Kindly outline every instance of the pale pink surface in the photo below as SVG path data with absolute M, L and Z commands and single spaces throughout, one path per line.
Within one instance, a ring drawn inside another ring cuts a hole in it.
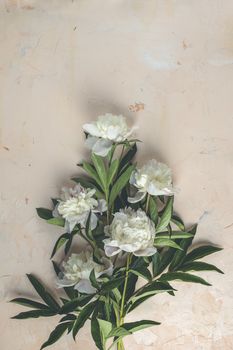
M 233 121 L 233 100 L 232 96 L 233 66 L 232 33 L 233 2 L 212 0 L 149 1 L 129 0 L 120 1 L 98 0 L 90 1 L 2 0 L 0 16 L 0 81 L 0 101 L 1 213 L 0 295 L 2 303 L 0 320 L 1 350 L 37 350 L 55 326 L 56 320 L 52 318 L 22 321 L 10 320 L 10 316 L 22 311 L 23 307 L 5 303 L 17 295 L 34 295 L 24 274 L 33 272 L 53 288 L 54 276 L 49 258 L 51 250 L 60 230 L 46 224 L 37 218 L 35 211 L 36 206 L 50 206 L 49 198 L 58 195 L 59 188 L 68 178 L 77 173 L 76 163 L 87 153 L 83 144 L 82 124 L 96 118 L 98 114 L 109 112 L 126 115 L 139 126 L 138 137 L 146 142 L 140 146 L 139 160 L 154 158 L 167 163 L 173 169 L 175 184 L 180 190 L 175 203 L 177 210 L 189 224 L 201 219 L 196 240 L 211 241 L 224 247 L 224 252 L 208 257 L 206 261 L 217 264 L 227 274 L 201 273 L 214 287 L 174 284 L 179 290 L 175 298 L 165 295 L 156 296 L 130 315 L 129 320 L 147 318 L 163 322 L 162 326 L 146 330 L 124 340 L 127 350 L 213 350 L 233 348 L 233 323 L 232 319 L 233 299 L 232 285 L 233 247 L 232 243 L 233 221 L 232 207 L 233 197 L 233 143 L 232 139 Z M 87 326 L 79 333 L 76 345 L 70 337 L 65 337 L 50 349 L 61 350 L 95 349 Z M 141 111 L 133 112 L 138 107 L 128 107 L 139 102 Z

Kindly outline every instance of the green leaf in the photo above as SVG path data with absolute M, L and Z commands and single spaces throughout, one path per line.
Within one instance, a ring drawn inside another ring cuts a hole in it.
M 173 214 L 171 220 L 181 231 L 184 231 L 185 230 L 185 226 L 181 218 L 177 215 Z
M 111 331 L 112 330 L 112 326 L 111 322 L 109 322 L 105 320 L 101 319 L 97 319 L 99 324 L 100 331 L 102 336 L 102 342 L 104 345 L 105 346 L 108 335 Z
M 53 297 L 46 291 L 44 287 L 38 280 L 38 279 L 31 274 L 27 274 L 27 276 L 29 280 L 37 292 L 38 294 L 52 310 L 57 311 L 61 308 L 60 307 L 59 305 Z
M 197 248 L 193 250 L 188 254 L 187 255 L 184 260 L 185 262 L 200 259 L 206 256 L 222 250 L 222 248 L 208 245 L 206 246 L 202 246 Z
M 37 213 L 40 218 L 47 220 L 53 218 L 52 210 L 44 208 L 36 208 Z
M 62 235 L 61 235 L 56 242 L 54 247 L 50 258 L 52 259 L 55 254 L 59 248 L 60 248 L 66 243 L 69 238 L 69 235 L 71 234 L 66 233 Z
M 44 349 L 44 348 L 53 344 L 60 339 L 62 335 L 67 331 L 72 324 L 71 322 L 64 322 L 66 323 L 62 323 L 57 326 L 56 327 L 51 333 L 47 341 L 41 346 L 40 350 Z
M 91 158 L 98 175 L 102 185 L 102 187 L 105 191 L 106 193 L 107 187 L 107 175 L 105 165 L 102 157 L 99 156 L 93 153 L 92 152 Z
M 150 281 L 152 278 L 150 271 L 144 266 L 137 269 L 138 270 L 130 269 L 129 272 L 134 273 L 134 274 L 147 280 L 148 281 Z
M 89 278 L 91 283 L 94 288 L 99 289 L 99 284 L 96 278 L 95 274 L 95 270 L 93 269 L 90 274 Z
M 178 269 L 180 265 L 182 265 L 183 262 L 185 258 L 188 247 L 192 244 L 193 239 L 196 233 L 197 227 L 197 225 L 194 225 L 187 231 L 193 235 L 193 237 L 186 239 L 182 239 L 179 243 L 180 247 L 184 250 L 182 251 L 176 251 L 173 257 L 169 267 L 169 271 L 174 271 Z
M 157 233 L 162 231 L 167 227 L 170 222 L 172 216 L 173 206 L 174 197 L 169 197 L 168 201 L 167 202 L 164 210 L 159 222 L 156 228 L 156 231 Z
M 150 195 L 149 204 L 149 215 L 151 219 L 154 223 L 156 225 L 157 225 L 158 219 L 158 212 L 157 203 L 156 199 L 155 199 L 151 196 Z
M 10 302 L 16 303 L 23 306 L 32 308 L 41 310 L 42 309 L 49 310 L 48 306 L 44 304 L 36 302 L 32 300 L 24 298 L 14 298 L 16 299 L 12 299 Z
M 92 302 L 85 306 L 80 312 L 74 324 L 73 329 L 73 338 L 75 339 L 76 336 L 78 332 L 84 325 L 86 321 L 91 315 L 94 310 L 96 304 L 96 300 L 95 302 Z
M 33 310 L 25 312 L 22 312 L 17 315 L 11 318 L 14 319 L 24 319 L 33 318 L 44 317 L 48 317 L 53 316 L 57 314 L 57 312 L 51 310 L 47 310 L 43 309 L 44 310 Z
M 152 282 L 148 285 L 144 287 L 140 288 L 140 290 L 134 295 L 129 299 L 128 306 L 128 312 L 133 310 L 134 309 L 143 302 L 154 295 L 166 292 L 171 292 L 175 291 L 175 289 L 171 287 L 168 283 L 162 282 L 156 280 Z
M 183 239 L 192 238 L 193 236 L 192 234 L 188 232 L 178 231 L 172 231 L 172 232 L 171 236 L 169 233 L 165 232 L 158 233 L 157 232 L 156 237 L 161 238 L 169 238 L 173 240 L 179 239 Z
M 201 278 L 197 276 L 191 274 L 180 272 L 169 272 L 162 275 L 159 280 L 163 282 L 166 281 L 171 281 L 176 280 L 184 282 L 188 282 L 197 283 L 209 286 L 212 286 L 208 282 Z
M 157 251 L 152 257 L 152 265 L 153 277 L 154 277 L 158 274 L 160 262 L 160 255 Z
M 171 239 L 163 238 L 157 238 L 157 236 L 154 240 L 154 245 L 160 247 L 170 247 L 180 250 L 182 250 L 182 248 L 176 243 Z
M 193 262 L 191 261 L 186 263 L 180 267 L 179 266 L 179 271 L 212 271 L 216 271 L 222 274 L 224 274 L 224 272 L 219 269 L 214 265 L 203 262 L 199 262 L 195 261 Z
M 126 186 L 129 181 L 131 174 L 134 168 L 134 166 L 132 165 L 128 167 L 117 180 L 113 186 L 110 194 L 109 205 L 110 206 L 112 206 L 114 202 L 117 197 L 121 192 L 124 187 Z
M 104 190 L 102 186 L 102 184 L 98 175 L 93 166 L 87 162 L 84 161 L 82 164 L 83 168 L 91 178 L 93 178 L 98 185 Z
M 131 162 L 135 155 L 137 151 L 137 146 L 135 142 L 130 148 L 126 154 L 125 154 L 120 163 L 120 167 L 121 169 L 125 167 L 124 166 L 129 164 Z
M 95 195 L 96 197 L 101 199 L 102 197 L 103 199 L 103 194 L 100 190 L 100 187 L 95 183 L 90 182 L 94 180 L 88 179 L 83 178 L 85 177 L 74 177 L 76 178 L 72 178 L 72 180 L 79 184 L 80 184 L 85 188 L 92 188 L 96 190 Z
M 122 275 L 121 277 L 112 279 L 113 280 L 110 280 L 102 285 L 101 290 L 105 292 L 108 291 L 110 291 L 115 288 L 120 286 L 123 282 L 124 281 L 124 277 Z
M 113 337 L 121 337 L 132 334 L 138 331 L 155 325 L 159 325 L 161 323 L 157 322 L 148 320 L 142 320 L 140 321 L 125 323 L 119 327 L 114 328 L 110 333 L 109 332 L 108 338 Z
M 61 217 L 55 217 L 50 219 L 49 219 L 46 221 L 50 224 L 62 227 L 66 226 L 65 225 L 65 220 Z
M 92 294 L 90 295 L 86 295 L 82 297 L 78 296 L 80 297 L 75 298 L 72 300 L 67 302 L 62 306 L 60 310 L 60 314 L 65 314 L 76 311 L 79 307 L 83 307 L 85 305 L 92 299 L 94 295 Z
M 119 165 L 119 161 L 120 160 L 117 159 L 113 160 L 110 166 L 108 174 L 108 188 L 112 183 L 113 181 L 115 176 L 117 173 Z
M 93 241 L 93 237 L 92 232 L 90 226 L 91 217 L 92 213 L 91 210 L 90 210 L 86 224 L 85 231 L 87 238 L 88 238 L 92 241 Z
M 99 323 L 97 319 L 96 312 L 94 312 L 91 319 L 91 331 L 92 337 L 96 345 L 99 350 L 104 350 L 104 348 L 102 336 L 100 329 Z

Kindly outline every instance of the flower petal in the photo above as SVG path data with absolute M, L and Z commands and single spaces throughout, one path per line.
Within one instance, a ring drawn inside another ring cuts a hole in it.
M 85 279 L 80 280 L 75 286 L 74 289 L 78 290 L 81 293 L 90 294 L 94 294 L 96 291 L 96 289 L 92 286 L 90 281 Z
M 97 155 L 104 157 L 107 156 L 107 155 L 110 150 L 112 146 L 112 141 L 105 139 L 98 139 L 96 143 L 94 145 L 91 151 Z
M 83 125 L 83 130 L 89 134 L 93 136 L 100 137 L 101 135 L 101 134 L 97 126 L 93 123 L 87 123 Z
M 142 250 L 135 251 L 134 254 L 136 256 L 150 256 L 154 255 L 157 251 L 158 250 L 154 247 L 149 247 L 147 248 L 146 248 Z
M 104 249 L 105 251 L 106 256 L 111 257 L 117 254 L 121 251 L 118 247 L 116 247 L 105 245 Z
M 138 191 L 135 195 L 134 197 L 128 197 L 128 202 L 131 203 L 136 203 L 140 201 L 146 196 L 146 192 L 144 192 Z

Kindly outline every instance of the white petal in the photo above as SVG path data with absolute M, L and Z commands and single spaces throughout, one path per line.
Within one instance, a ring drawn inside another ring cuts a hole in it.
M 105 246 L 104 248 L 106 256 L 110 257 L 115 255 L 119 253 L 121 251 L 118 247 L 114 247 L 106 245 Z
M 96 289 L 92 286 L 90 281 L 85 279 L 80 280 L 75 286 L 74 289 L 78 290 L 81 293 L 92 294 L 96 292 Z
M 107 209 L 107 204 L 105 199 L 101 199 L 99 200 L 98 201 L 98 205 L 93 211 L 93 212 L 97 212 L 102 213 L 106 211 Z
M 99 139 L 100 138 L 88 135 L 87 139 L 85 140 L 85 144 L 88 149 L 92 150 L 94 146 Z
M 112 141 L 104 139 L 98 139 L 96 143 L 94 145 L 91 151 L 97 155 L 104 157 L 107 156 L 107 155 L 110 150 L 112 146 Z
M 89 134 L 93 136 L 100 137 L 101 135 L 99 131 L 99 130 L 95 124 L 91 123 L 88 123 L 83 125 L 83 130 Z
M 136 203 L 140 201 L 146 196 L 146 192 L 144 192 L 138 191 L 134 197 L 128 197 L 128 202 L 131 203 Z
M 96 228 L 98 220 L 97 216 L 96 216 L 92 211 L 91 216 L 90 222 L 91 230 L 94 230 Z
M 158 250 L 154 247 L 150 247 L 142 250 L 135 251 L 134 254 L 136 256 L 150 256 L 154 255 L 157 251 Z

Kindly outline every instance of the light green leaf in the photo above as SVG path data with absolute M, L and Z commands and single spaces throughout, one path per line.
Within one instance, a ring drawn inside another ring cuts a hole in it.
M 87 162 L 83 161 L 82 166 L 83 168 L 91 178 L 95 180 L 95 181 L 100 187 L 101 188 L 104 190 L 104 189 L 101 182 L 99 177 L 96 171 L 92 165 Z
M 151 196 L 150 195 L 149 206 L 149 215 L 151 219 L 154 223 L 156 225 L 157 225 L 158 219 L 158 211 L 156 198 L 154 198 Z
M 192 234 L 188 232 L 178 231 L 172 231 L 171 236 L 169 233 L 165 232 L 161 232 L 156 234 L 156 237 L 161 238 L 166 238 L 166 239 L 168 238 L 174 240 L 179 239 L 183 239 L 192 238 L 193 236 Z
M 158 274 L 160 263 L 160 255 L 157 251 L 152 257 L 152 265 L 153 277 L 154 277 Z
M 156 228 L 156 231 L 157 233 L 162 231 L 167 227 L 170 222 L 172 216 L 173 206 L 174 197 L 169 197 L 168 202 L 167 200 L 166 206 L 161 217 L 159 222 Z
M 99 156 L 93 153 L 92 154 L 91 158 L 97 173 L 101 182 L 103 190 L 104 189 L 105 189 L 105 193 L 107 189 L 107 175 L 105 165 L 102 157 Z
M 128 167 L 117 180 L 113 186 L 110 194 L 109 205 L 112 206 L 117 196 L 121 193 L 122 189 L 126 186 L 129 181 L 131 174 L 134 168 L 134 166 L 132 165 Z
M 65 220 L 61 217 L 56 217 L 49 219 L 46 221 L 50 224 L 52 224 L 58 226 L 64 227 L 65 225 Z
M 154 240 L 154 245 L 160 247 L 170 247 L 180 250 L 182 250 L 182 248 L 176 243 L 171 239 L 167 238 L 157 238 L 157 236 Z
M 119 165 L 119 161 L 120 160 L 117 159 L 113 160 L 110 166 L 108 174 L 108 188 L 111 185 L 117 172 Z

